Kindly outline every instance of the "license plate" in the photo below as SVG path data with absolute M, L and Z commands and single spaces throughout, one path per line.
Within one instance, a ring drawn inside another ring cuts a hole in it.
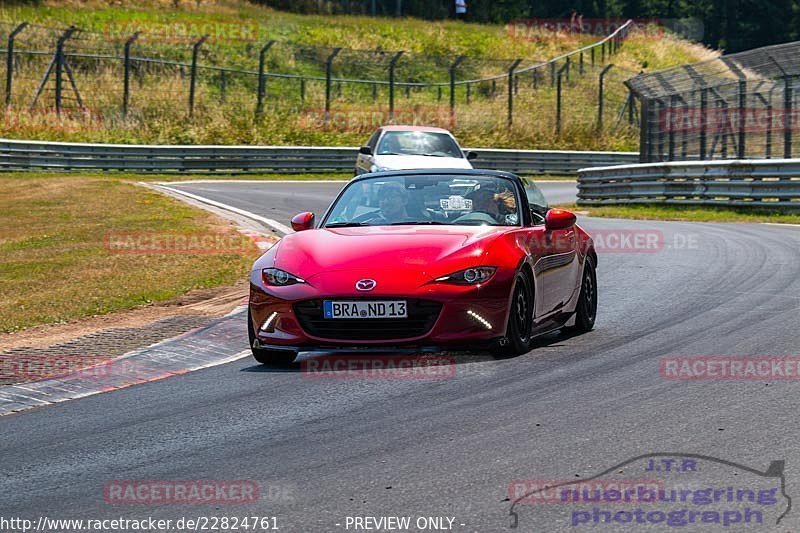
M 348 319 L 371 318 L 407 318 L 407 306 L 406 301 L 402 300 L 372 301 L 338 301 L 324 300 L 324 318 L 329 319 Z

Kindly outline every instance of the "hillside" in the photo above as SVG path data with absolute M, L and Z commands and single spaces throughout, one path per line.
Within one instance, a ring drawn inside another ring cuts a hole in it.
M 51 57 L 20 54 L 11 97 L 12 105 L 0 126 L 0 134 L 5 137 L 116 142 L 302 144 L 359 144 L 370 130 L 388 119 L 387 63 L 395 51 L 405 51 L 397 64 L 396 81 L 418 85 L 395 88 L 396 121 L 437 123 L 453 129 L 465 145 L 536 148 L 635 149 L 637 133 L 619 115 L 627 93 L 621 81 L 642 70 L 654 70 L 701 59 L 712 54 L 706 48 L 666 35 L 630 38 L 609 61 L 614 65 L 606 78 L 605 129 L 596 135 L 597 77 L 602 67 L 599 51 L 593 68 L 587 52 L 582 77 L 573 63 L 569 79 L 564 78 L 561 134 L 555 135 L 555 89 L 550 70 L 543 68 L 517 78 L 513 127 L 506 126 L 507 90 L 505 78 L 456 87 L 456 117 L 449 116 L 448 66 L 460 55 L 467 56 L 457 70 L 457 80 L 502 76 L 514 58 L 523 58 L 520 70 L 599 40 L 601 36 L 578 34 L 515 33 L 513 28 L 491 25 L 344 16 L 310 16 L 285 13 L 239 1 L 165 1 L 89 2 L 51 2 L 7 8 L 2 12 L 2 39 L 22 20 L 33 24 L 19 34 L 17 50 L 51 51 L 59 30 L 73 24 L 85 31 L 68 40 L 65 49 L 74 74 L 77 96 L 64 74 L 61 119 L 54 114 L 55 74 L 47 78 L 35 106 L 30 106 Z M 122 116 L 122 58 L 124 39 L 136 29 L 145 32 L 131 48 L 133 60 L 128 113 Z M 192 44 L 204 32 L 212 36 L 200 49 L 194 113 L 188 118 L 189 78 Z M 345 47 L 333 61 L 333 79 L 358 79 L 368 83 L 336 82 L 332 88 L 330 120 L 324 120 L 325 60 L 335 47 Z M 267 77 L 260 117 L 255 115 L 259 49 L 268 39 L 277 41 L 265 56 L 265 73 L 289 77 Z M 136 58 L 160 58 L 160 63 L 137 61 Z

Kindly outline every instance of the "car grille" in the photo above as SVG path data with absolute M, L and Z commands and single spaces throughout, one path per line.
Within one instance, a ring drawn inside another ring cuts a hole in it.
M 294 311 L 303 329 L 312 336 L 329 339 L 344 340 L 380 340 L 413 338 L 422 336 L 429 332 L 437 320 L 442 307 L 441 303 L 423 300 L 409 299 L 407 303 L 408 318 L 337 319 L 325 319 L 323 315 L 323 305 L 322 300 L 311 300 L 298 303 L 294 305 Z

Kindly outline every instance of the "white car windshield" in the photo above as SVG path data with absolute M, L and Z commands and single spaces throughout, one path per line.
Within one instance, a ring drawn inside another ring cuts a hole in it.
M 414 175 L 393 177 L 377 177 L 357 180 L 349 184 L 332 208 L 322 227 L 374 226 L 385 225 L 470 225 L 517 226 L 521 224 L 521 219 L 517 192 L 512 180 L 491 176 Z
M 415 155 L 445 157 L 463 158 L 463 154 L 452 137 L 448 133 L 417 131 L 386 131 L 381 138 L 376 151 L 376 155 Z

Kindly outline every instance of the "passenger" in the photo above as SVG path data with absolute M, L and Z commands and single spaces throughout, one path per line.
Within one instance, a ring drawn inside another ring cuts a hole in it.
M 495 189 L 490 186 L 484 186 L 473 191 L 467 195 L 468 199 L 472 200 L 472 210 L 485 213 L 490 215 L 499 223 L 508 214 L 516 212 L 516 203 L 515 198 L 512 192 L 507 190 L 498 193 Z

